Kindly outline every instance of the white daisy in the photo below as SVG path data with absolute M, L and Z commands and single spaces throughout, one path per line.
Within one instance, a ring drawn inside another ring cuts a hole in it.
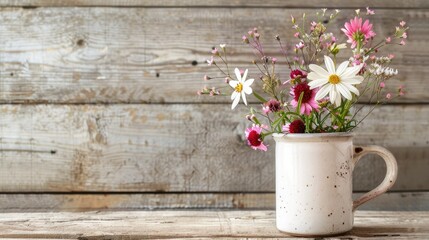
M 363 66 L 363 64 L 356 66 L 352 67 L 348 67 L 350 61 L 345 61 L 340 64 L 336 70 L 335 65 L 331 58 L 325 55 L 324 59 L 325 65 L 327 70 L 319 66 L 314 64 L 310 64 L 309 67 L 312 72 L 309 73 L 307 77 L 312 82 L 309 82 L 310 89 L 321 87 L 318 91 L 315 97 L 316 100 L 319 100 L 323 98 L 329 93 L 329 98 L 331 103 L 337 106 L 341 105 L 341 95 L 350 101 L 352 98 L 352 92 L 358 96 L 359 92 L 357 88 L 352 85 L 359 84 L 365 79 L 361 76 L 357 76 L 357 75 Z
M 234 109 L 237 105 L 239 103 L 240 97 L 240 95 L 242 99 L 246 106 L 247 102 L 245 94 L 252 94 L 252 88 L 249 86 L 253 83 L 254 79 L 248 79 L 246 82 L 246 78 L 248 73 L 248 69 L 246 69 L 242 77 L 241 74 L 238 68 L 235 68 L 234 72 L 238 81 L 234 80 L 229 80 L 229 84 L 233 89 L 234 87 L 234 91 L 231 96 L 231 100 L 233 100 L 232 104 L 231 109 Z

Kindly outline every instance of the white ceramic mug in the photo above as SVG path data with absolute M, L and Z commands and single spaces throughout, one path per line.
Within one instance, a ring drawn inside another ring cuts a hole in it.
M 397 164 L 393 155 L 387 150 L 378 146 L 353 146 L 353 135 L 348 133 L 328 133 L 326 134 L 273 134 L 276 142 L 276 222 L 277 228 L 281 231 L 300 236 L 314 236 L 333 235 L 343 233 L 352 229 L 354 212 L 358 206 L 382 194 L 392 187 L 397 177 Z M 361 157 L 367 154 L 378 154 L 386 161 L 387 172 L 383 182 L 373 190 L 353 201 L 352 196 L 352 175 L 354 167 Z

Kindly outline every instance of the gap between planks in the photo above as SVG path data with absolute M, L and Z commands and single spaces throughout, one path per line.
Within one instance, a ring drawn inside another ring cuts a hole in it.
M 100 193 L 96 194 L 92 193 L 57 193 L 53 194 L 45 193 L 36 193 L 28 194 L 22 193 L 8 194 L 0 193 L 0 210 L 4 212 L 43 211 L 73 211 L 96 210 L 142 210 L 165 209 L 236 209 L 271 210 L 275 208 L 275 193 L 184 193 Z M 389 192 L 363 205 L 359 210 L 418 211 L 429 211 L 429 192 L 405 192 L 399 193 L 393 192 Z M 363 193 L 356 193 L 352 195 L 355 199 Z

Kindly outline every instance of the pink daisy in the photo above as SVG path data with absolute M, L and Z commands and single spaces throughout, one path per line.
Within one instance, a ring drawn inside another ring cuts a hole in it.
M 261 138 L 261 134 L 262 130 L 266 128 L 266 126 L 253 125 L 252 127 L 246 129 L 245 132 L 247 140 L 248 145 L 251 146 L 252 149 L 256 150 L 267 151 L 267 147 L 263 142 Z
M 374 31 L 372 29 L 372 24 L 370 24 L 369 20 L 366 20 L 362 25 L 362 18 L 355 17 L 355 18 L 350 20 L 350 22 L 346 22 L 344 26 L 345 28 L 340 29 L 345 33 L 345 34 L 348 38 L 347 42 L 352 44 L 350 48 L 354 48 L 357 46 L 358 42 L 365 43 L 371 38 L 375 36 L 376 35 Z
M 293 100 L 291 101 L 291 105 L 296 108 L 298 105 L 299 100 L 301 93 L 304 93 L 302 100 L 300 112 L 302 114 L 310 115 L 311 112 L 314 108 L 317 112 L 318 107 L 319 107 L 318 103 L 315 99 L 315 98 L 317 91 L 316 89 L 310 89 L 310 87 L 307 82 L 303 82 L 296 85 L 291 88 L 290 94 L 293 96 Z

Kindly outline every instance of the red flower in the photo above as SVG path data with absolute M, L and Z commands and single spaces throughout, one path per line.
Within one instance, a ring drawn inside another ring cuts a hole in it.
M 303 121 L 299 119 L 292 121 L 291 123 L 287 124 L 283 127 L 283 131 L 287 133 L 305 133 L 305 125 Z
M 264 127 L 265 130 L 266 126 L 262 126 L 254 125 L 251 127 L 246 129 L 245 133 L 247 138 L 248 145 L 249 145 L 255 150 L 267 151 L 267 146 L 263 143 L 261 134 Z
M 302 78 L 306 78 L 307 76 L 308 75 L 304 72 L 298 69 L 294 69 L 296 70 L 292 70 L 290 74 L 290 78 L 293 79 Z

